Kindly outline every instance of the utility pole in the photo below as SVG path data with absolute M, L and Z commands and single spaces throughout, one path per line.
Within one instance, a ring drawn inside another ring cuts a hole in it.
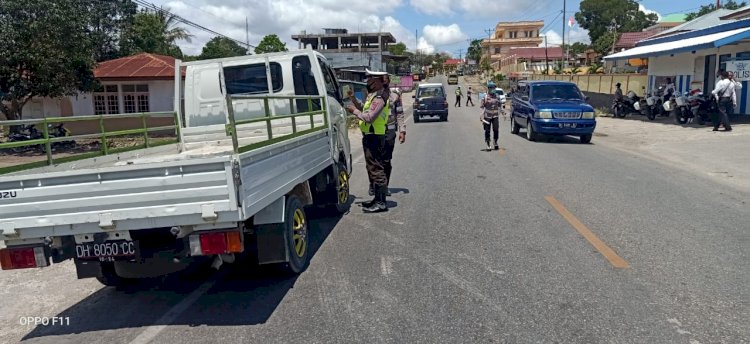
M 616 27 L 617 23 L 615 19 L 613 18 L 611 22 L 613 33 L 612 54 L 613 53 L 614 55 L 615 51 L 615 45 L 617 40 Z
M 719 9 L 721 6 L 721 1 L 719 0 L 717 0 L 716 5 L 716 9 Z
M 545 58 L 546 74 L 549 74 L 548 54 L 547 45 L 547 36 L 545 33 L 544 37 L 545 47 Z
M 561 47 L 562 49 L 565 45 L 565 24 L 566 10 L 566 0 L 563 0 L 563 13 L 562 18 L 563 16 L 562 25 L 562 43 Z M 563 68 L 567 67 L 567 56 L 564 56 Z M 563 52 L 563 56 L 565 54 L 564 50 Z
M 492 48 L 490 42 L 491 44 L 492 35 L 495 31 L 494 28 L 491 28 L 483 30 L 488 34 L 487 53 L 487 60 L 490 65 L 491 65 Z M 478 64 L 481 61 L 477 61 Z
M 250 48 L 249 41 L 249 29 L 248 18 L 246 15 L 246 44 L 248 49 L 247 52 L 248 56 L 250 54 L 249 52 Z

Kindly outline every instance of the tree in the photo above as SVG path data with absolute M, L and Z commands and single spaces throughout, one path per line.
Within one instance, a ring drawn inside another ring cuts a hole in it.
M 183 54 L 175 42 L 182 40 L 190 42 L 191 36 L 185 28 L 177 26 L 178 19 L 166 9 L 162 8 L 157 10 L 142 10 L 135 15 L 131 24 L 125 30 L 121 42 L 121 50 L 126 55 L 130 55 L 141 52 L 153 53 L 181 58 Z
M 94 89 L 97 84 L 94 78 L 93 71 L 99 51 L 97 46 L 102 40 L 101 32 L 91 29 L 94 25 L 89 11 L 92 5 L 91 1 L 75 0 L 3 0 L 0 10 L 0 53 L 0 110 L 8 120 L 20 119 L 23 107 L 32 97 L 57 97 L 77 94 L 78 91 L 89 91 Z M 95 13 L 111 18 L 117 16 L 115 7 L 111 7 L 109 12 L 103 7 Z
M 596 40 L 593 44 L 593 49 L 599 53 L 605 55 L 609 53 L 612 49 L 614 41 L 614 33 L 608 32 L 603 35 Z
M 589 45 L 581 42 L 576 42 L 571 45 L 567 44 L 561 46 L 563 50 L 564 51 L 568 51 L 568 48 L 571 54 L 580 54 L 585 52 L 589 47 Z
M 476 39 L 471 41 L 470 45 L 467 51 L 467 58 L 474 61 L 479 62 L 481 59 L 483 54 L 482 52 L 481 39 Z
M 579 23 L 581 27 L 589 31 L 589 37 L 596 50 L 601 53 L 606 53 L 610 49 L 601 50 L 603 44 L 601 42 L 597 43 L 600 38 L 608 34 L 610 35 L 610 44 L 612 43 L 611 38 L 612 29 L 618 33 L 640 31 L 656 23 L 658 16 L 654 13 L 647 14 L 639 10 L 638 2 L 634 0 L 582 0 L 579 6 L 580 11 L 575 14 L 575 18 Z
M 257 54 L 261 54 L 266 53 L 288 51 L 286 44 L 282 42 L 276 34 L 265 35 L 254 51 Z
M 576 67 L 571 68 L 570 73 L 572 75 L 577 75 L 581 70 L 578 66 L 574 66 Z
M 492 70 L 491 63 L 489 58 L 490 57 L 485 55 L 481 57 L 479 65 L 481 71 L 488 71 Z
M 201 53 L 197 59 L 208 59 L 228 57 L 247 55 L 247 49 L 241 46 L 234 41 L 225 37 L 218 36 L 211 39 L 203 48 Z
M 388 46 L 388 51 L 393 55 L 401 56 L 405 53 L 407 48 L 405 44 L 402 42 L 396 43 L 398 44 Z
M 714 3 L 710 3 L 710 4 L 699 7 L 701 8 L 696 12 L 692 12 L 687 14 L 685 18 L 686 21 L 690 21 L 694 19 L 714 11 L 716 7 Z M 724 3 L 721 7 L 722 8 L 733 10 L 746 6 L 746 2 L 744 1 L 738 3 L 733 0 L 729 0 Z
M 85 1 L 90 20 L 89 28 L 95 47 L 95 57 L 97 61 L 103 61 L 117 58 L 122 56 L 119 46 L 120 39 L 123 32 L 132 22 L 134 16 L 137 12 L 137 5 L 130 0 L 117 1 L 87 0 Z
M 603 66 L 602 64 L 595 62 L 588 67 L 587 74 L 594 74 L 598 72 Z

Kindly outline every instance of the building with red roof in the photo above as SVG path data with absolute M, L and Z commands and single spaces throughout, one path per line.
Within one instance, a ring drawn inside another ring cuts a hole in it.
M 99 80 L 101 87 L 91 93 L 82 93 L 74 96 L 51 99 L 47 98 L 39 98 L 33 99 L 27 103 L 22 112 L 23 118 L 36 118 L 79 115 L 110 114 L 173 111 L 174 87 L 174 68 L 175 58 L 168 56 L 146 53 L 141 53 L 134 55 L 102 62 L 98 64 L 94 71 L 94 76 Z M 184 69 L 181 74 L 184 79 Z

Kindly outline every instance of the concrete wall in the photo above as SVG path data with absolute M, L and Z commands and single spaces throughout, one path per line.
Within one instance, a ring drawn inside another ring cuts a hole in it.
M 385 71 L 386 67 L 382 61 L 380 53 L 366 52 L 358 53 L 360 52 L 350 53 L 344 52 L 340 53 L 334 52 L 324 52 L 323 54 L 328 60 L 332 68 L 338 68 L 354 66 L 369 66 L 370 68 L 374 68 Z

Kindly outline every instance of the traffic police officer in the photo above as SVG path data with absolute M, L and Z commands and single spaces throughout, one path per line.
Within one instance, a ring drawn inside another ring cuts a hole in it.
M 501 105 L 496 93 L 496 88 L 490 88 L 487 96 L 482 100 L 481 107 L 483 110 L 480 119 L 483 124 L 484 129 L 486 146 L 488 151 L 492 149 L 490 145 L 490 130 L 492 127 L 493 134 L 494 150 L 499 149 L 498 143 L 499 135 L 499 114 Z
M 384 88 L 385 82 L 384 78 L 388 73 L 366 70 L 368 95 L 360 111 L 354 103 L 347 106 L 347 110 L 359 119 L 359 126 L 363 136 L 363 145 L 368 177 L 372 181 L 374 192 L 374 198 L 371 202 L 363 202 L 363 211 L 367 213 L 383 212 L 388 210 L 386 201 L 388 181 L 385 170 L 385 150 L 386 128 L 390 113 L 389 90 Z
M 401 98 L 401 90 L 397 88 L 391 92 L 389 97 L 390 111 L 390 115 L 387 122 L 386 133 L 386 139 L 385 154 L 384 158 L 385 166 L 384 166 L 388 185 L 391 179 L 392 165 L 391 162 L 396 140 L 397 132 L 400 145 L 404 143 L 406 138 L 406 128 L 402 103 Z M 385 75 L 385 89 L 390 89 L 390 77 Z M 390 196 L 390 190 L 386 189 L 386 195 Z M 373 189 L 372 184 L 371 185 L 371 189 Z

